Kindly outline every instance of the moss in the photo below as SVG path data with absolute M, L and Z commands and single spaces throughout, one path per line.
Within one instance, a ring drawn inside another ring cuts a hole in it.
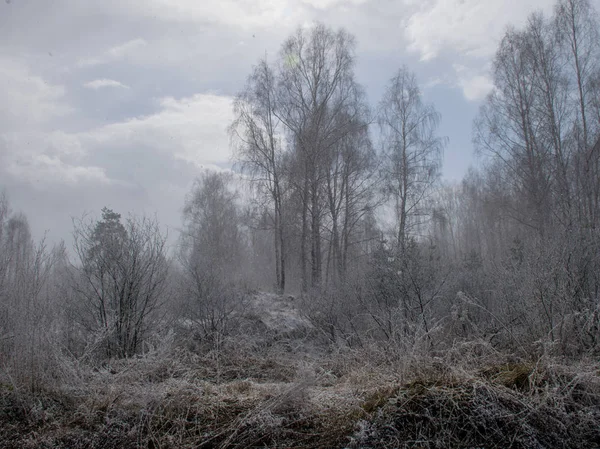
M 481 371 L 481 375 L 493 382 L 518 391 L 529 391 L 531 388 L 531 375 L 533 374 L 535 367 L 529 363 L 509 363 L 488 367 L 482 370 Z
M 595 422 L 596 416 L 589 416 L 578 413 L 567 413 L 559 407 L 545 407 L 536 402 L 536 398 L 515 389 L 510 390 L 476 379 L 457 383 L 453 386 L 427 386 L 422 382 L 413 382 L 407 390 L 401 390 L 399 394 L 405 396 L 403 401 L 389 401 L 377 414 L 372 416 L 353 437 L 351 448 L 372 447 L 415 447 L 448 448 L 481 447 L 506 447 L 526 449 L 534 447 L 563 447 L 568 448 L 597 447 L 596 442 L 600 436 L 599 429 L 590 429 L 590 423 Z
M 394 387 L 384 387 L 369 393 L 364 401 L 361 406 L 366 413 L 371 414 L 378 409 L 385 405 L 389 400 L 389 399 L 397 394 L 400 388 Z

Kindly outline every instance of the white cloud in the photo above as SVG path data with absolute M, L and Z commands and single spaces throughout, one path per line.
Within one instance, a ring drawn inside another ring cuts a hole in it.
M 410 43 L 410 49 L 419 53 L 422 60 L 430 60 L 436 57 L 442 52 L 449 49 L 471 56 L 480 57 L 490 57 L 496 49 L 498 41 L 508 24 L 518 25 L 523 23 L 531 12 L 539 9 L 550 11 L 555 0 L 532 0 L 528 1 L 518 0 L 425 0 L 419 3 L 419 9 L 412 15 L 408 21 L 405 33 Z M 414 5 L 417 3 L 404 0 L 406 4 Z
M 353 6 L 364 4 L 370 0 L 301 0 L 301 2 L 305 4 L 313 7 L 317 9 L 323 10 L 331 8 L 337 6 L 344 6 L 348 5 Z
M 466 99 L 470 101 L 478 101 L 482 100 L 490 93 L 494 86 L 491 78 L 486 74 L 476 70 L 471 69 L 463 65 L 457 64 L 453 64 L 453 67 L 457 76 L 457 86 L 461 88 Z
M 108 79 L 102 78 L 104 79 L 97 79 L 86 83 L 85 82 L 83 86 L 87 88 L 96 90 L 107 87 L 116 87 L 128 89 L 130 87 L 116 80 Z
M 231 97 L 208 94 L 197 94 L 190 97 L 179 99 L 168 97 L 159 100 L 160 110 L 155 114 L 130 119 L 125 121 L 104 126 L 81 135 L 84 145 L 103 146 L 141 146 L 172 155 L 179 159 L 199 165 L 226 163 L 230 158 L 229 144 L 227 128 L 233 117 Z
M 424 88 L 426 89 L 430 89 L 434 88 L 438 86 L 445 86 L 452 85 L 452 81 L 450 80 L 449 76 L 445 75 L 443 76 L 435 76 L 431 77 L 426 81 L 423 84 Z
M 121 60 L 136 53 L 146 46 L 148 44 L 144 39 L 136 38 L 108 49 L 104 54 L 99 57 L 88 58 L 80 59 L 77 63 L 77 67 L 91 67 Z
M 0 58 L 0 105 L 0 134 L 4 131 L 15 131 L 21 129 L 28 129 L 46 124 L 53 119 L 69 114 L 72 110 L 64 100 L 66 90 L 64 86 L 51 84 L 40 76 L 32 73 L 28 67 L 16 61 Z
M 409 40 L 408 49 L 417 53 L 422 61 L 429 61 L 444 56 L 440 59 L 460 61 L 451 65 L 454 73 L 451 77 L 431 79 L 428 86 L 444 84 L 460 88 L 468 101 L 481 101 L 493 89 L 493 83 L 486 70 L 508 25 L 522 26 L 533 11 L 541 10 L 547 13 L 551 11 L 554 0 L 533 0 L 525 2 L 521 0 L 426 0 L 419 2 L 412 0 L 404 0 L 405 5 L 416 9 L 406 23 L 405 36 Z
M 93 166 L 79 166 L 66 163 L 58 157 L 45 154 L 36 154 L 26 159 L 21 158 L 14 160 L 5 167 L 5 174 L 20 180 L 21 182 L 26 181 L 38 189 L 44 189 L 54 185 L 66 185 L 72 187 L 76 187 L 82 183 L 89 183 L 107 185 L 115 183 L 108 178 L 102 168 Z
M 138 38 L 129 41 L 117 46 L 113 47 L 106 52 L 108 56 L 113 59 L 121 59 L 133 53 L 141 48 L 146 47 L 147 43 L 144 39 Z
M 172 178 L 185 184 L 191 168 L 221 167 L 230 161 L 229 140 L 226 128 L 233 118 L 232 98 L 213 94 L 197 94 L 190 97 L 178 99 L 167 97 L 158 100 L 159 110 L 155 113 L 79 132 L 52 131 L 48 132 L 32 130 L 0 134 L 1 161 L 0 166 L 0 178 L 7 177 L 29 183 L 38 188 L 63 185 L 71 186 L 95 184 L 110 185 L 128 185 L 132 183 L 149 190 L 151 183 Z
M 252 27 L 261 27 L 282 26 L 292 21 L 296 22 L 301 12 L 295 1 L 269 0 L 221 0 L 217 2 L 192 0 L 180 0 L 176 2 L 169 0 L 129 0 L 128 5 L 129 12 L 136 15 L 143 14 L 164 20 L 186 22 L 217 23 L 245 28 Z
M 86 153 L 77 135 L 59 131 L 46 132 L 30 130 L 0 135 L 0 145 L 3 155 L 0 167 L 0 178 L 11 178 L 22 183 L 28 183 L 36 189 L 41 190 L 56 186 L 66 185 L 72 187 L 82 183 L 87 183 L 107 185 L 115 182 L 107 177 L 103 168 L 87 164 L 83 161 Z
M 66 88 L 61 85 L 52 84 L 42 77 L 33 73 L 28 66 L 16 59 L 11 61 L 0 58 L 0 126 L 0 180 L 5 183 L 17 180 L 21 183 L 29 184 L 40 190 L 52 185 L 67 184 L 72 186 L 81 181 L 89 181 L 105 183 L 109 181 L 99 167 L 85 166 L 76 163 L 84 154 L 79 139 L 66 132 L 52 129 L 60 126 L 60 120 L 66 118 L 74 110 L 66 101 Z
M 477 75 L 467 78 L 459 79 L 459 83 L 466 98 L 471 101 L 478 101 L 483 99 L 490 93 L 493 88 L 493 83 L 491 79 L 484 75 Z

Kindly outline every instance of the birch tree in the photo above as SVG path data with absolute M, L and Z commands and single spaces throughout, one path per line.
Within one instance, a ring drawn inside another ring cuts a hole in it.
M 302 205 L 301 266 L 303 291 L 308 289 L 308 250 L 310 246 L 310 285 L 317 290 L 321 286 L 322 266 L 322 222 L 324 211 L 323 187 L 326 176 L 323 162 L 328 151 L 345 133 L 351 121 L 340 119 L 344 113 L 349 119 L 347 105 L 355 99 L 357 86 L 353 76 L 355 45 L 354 38 L 343 30 L 333 31 L 320 23 L 308 30 L 300 29 L 283 44 L 278 63 L 280 78 L 278 86 L 279 100 L 279 116 L 286 127 L 293 147 L 298 154 L 297 165 L 302 171 L 302 185 L 297 186 L 301 191 Z
M 406 247 L 407 238 L 414 232 L 416 226 L 423 222 L 426 213 L 424 206 L 439 175 L 442 153 L 445 143 L 445 138 L 436 135 L 441 117 L 432 105 L 424 103 L 415 76 L 404 66 L 389 82 L 379 106 L 379 122 L 383 144 L 382 150 L 384 182 L 386 191 L 393 198 L 397 222 L 396 235 L 400 252 L 403 253 Z
M 192 320 L 205 338 L 226 331 L 228 319 L 239 304 L 236 287 L 243 262 L 243 238 L 239 222 L 239 212 L 237 206 L 237 193 L 232 187 L 232 176 L 227 173 L 206 172 L 195 184 L 187 198 L 184 209 L 184 231 L 181 238 L 179 259 L 184 269 L 184 301 L 187 307 L 186 318 Z
M 555 26 L 559 41 L 563 44 L 569 66 L 569 77 L 575 87 L 570 95 L 577 112 L 577 119 L 573 126 L 577 144 L 576 165 L 577 187 L 580 192 L 580 207 L 588 228 L 596 227 L 600 218 L 600 145 L 596 145 L 599 126 L 592 118 L 593 106 L 600 94 L 594 87 L 599 67 L 600 48 L 597 15 L 588 0 L 560 0 L 555 7 Z
M 236 156 L 243 170 L 247 171 L 260 192 L 268 197 L 272 212 L 271 222 L 273 221 L 276 280 L 277 290 L 281 293 L 285 292 L 286 278 L 286 242 L 284 230 L 284 178 L 282 158 L 284 149 L 283 135 L 284 131 L 277 109 L 277 82 L 274 71 L 263 59 L 254 69 L 248 79 L 246 87 L 236 98 L 234 105 L 235 119 L 230 128 L 230 132 L 235 142 Z

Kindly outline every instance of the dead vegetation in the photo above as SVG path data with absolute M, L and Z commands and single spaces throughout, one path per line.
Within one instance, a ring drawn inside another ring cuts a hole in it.
M 504 359 L 498 355 L 459 365 L 451 362 L 452 351 L 445 357 L 408 356 L 399 358 L 369 350 L 314 354 L 292 355 L 277 346 L 255 353 L 243 352 L 232 342 L 225 342 L 221 348 L 200 354 L 181 348 L 126 360 L 113 361 L 94 370 L 86 369 L 73 374 L 70 382 L 53 389 L 49 387 L 33 395 L 4 382 L 0 388 L 0 440 L 4 448 L 198 448 L 299 447 L 305 448 L 364 447 L 449 448 L 453 447 L 576 448 L 600 446 L 600 381 L 598 364 L 580 364 L 569 366 L 549 359 L 527 360 Z
M 600 383 L 590 367 L 578 374 L 572 369 L 545 364 L 534 366 L 524 363 L 504 363 L 476 372 L 455 373 L 415 379 L 394 391 L 372 420 L 362 422 L 351 447 L 404 448 L 456 448 L 460 447 L 505 448 L 569 448 L 598 447 L 600 443 L 600 431 L 598 424 L 600 417 Z

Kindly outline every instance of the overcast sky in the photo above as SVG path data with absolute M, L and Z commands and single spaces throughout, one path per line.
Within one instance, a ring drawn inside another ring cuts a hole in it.
M 319 20 L 332 27 L 344 27 L 358 38 L 356 76 L 365 87 L 371 103 L 376 105 L 386 82 L 403 63 L 416 73 L 427 101 L 433 102 L 442 115 L 441 134 L 449 137 L 443 172 L 446 179 L 459 180 L 473 162 L 471 138 L 472 120 L 490 87 L 489 64 L 506 24 L 522 25 L 531 11 L 541 9 L 550 15 L 554 0 L 0 0 L 0 189 L 6 189 L 14 210 L 26 213 L 36 238 L 48 230 L 51 241 L 70 238 L 71 218 L 87 211 L 97 214 L 104 205 L 122 213 L 157 213 L 160 222 L 173 230 L 179 226 L 184 197 L 202 167 L 229 168 L 231 161 L 226 128 L 232 119 L 231 98 L 242 87 L 252 67 L 265 54 L 275 57 L 283 40 L 297 28 Z

